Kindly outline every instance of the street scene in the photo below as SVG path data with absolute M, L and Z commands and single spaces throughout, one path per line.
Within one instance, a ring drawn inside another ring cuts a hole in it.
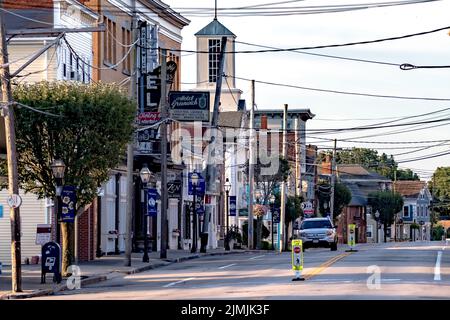
M 324 0 L 279 1 L 197 0 L 5 0 L 0 2 L 0 70 L 1 104 L 0 139 L 0 300 L 46 301 L 65 300 L 450 300 L 450 97 L 448 0 L 342 1 L 333 4 Z M 233 316 L 254 311 L 233 306 Z M 198 315 L 190 306 L 180 314 Z M 198 309 L 211 317 L 214 309 Z

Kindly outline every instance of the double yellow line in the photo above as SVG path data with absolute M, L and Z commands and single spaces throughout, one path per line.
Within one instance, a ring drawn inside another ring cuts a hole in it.
M 309 273 L 304 276 L 305 281 L 306 280 L 310 279 L 332 265 L 333 264 L 351 254 L 351 252 L 347 252 L 336 256 L 328 260 L 313 270 Z

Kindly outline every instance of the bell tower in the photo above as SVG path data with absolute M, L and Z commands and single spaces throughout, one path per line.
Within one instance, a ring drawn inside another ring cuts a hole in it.
M 227 37 L 226 52 L 235 52 L 235 47 L 234 40 L 237 36 L 217 20 L 217 1 L 216 3 L 215 16 L 213 21 L 195 34 L 197 39 L 196 43 L 197 49 L 197 85 L 194 91 L 209 91 L 211 100 L 210 102 L 211 110 L 212 111 L 215 93 L 216 83 L 217 77 L 220 76 L 219 71 L 219 62 L 221 47 L 221 40 L 223 36 Z M 225 53 L 224 74 L 230 76 L 223 79 L 222 83 L 220 111 L 237 111 L 239 101 L 243 92 L 235 87 L 235 53 Z

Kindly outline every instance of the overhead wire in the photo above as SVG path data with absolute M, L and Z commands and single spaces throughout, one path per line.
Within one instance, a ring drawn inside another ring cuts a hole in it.
M 257 83 L 281 87 L 298 89 L 305 90 L 321 92 L 337 94 L 349 95 L 370 97 L 379 98 L 399 99 L 410 100 L 440 101 L 450 101 L 450 98 L 419 97 L 407 96 L 390 95 L 372 94 L 368 93 L 345 91 L 316 88 L 297 85 L 277 83 L 273 82 L 259 80 L 255 80 L 247 78 L 239 77 L 230 75 L 226 75 L 226 77 L 231 77 L 239 80 L 250 81 L 254 81 Z

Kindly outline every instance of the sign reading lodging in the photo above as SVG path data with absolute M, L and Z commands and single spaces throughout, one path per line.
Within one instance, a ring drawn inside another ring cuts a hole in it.
M 169 93 L 169 117 L 175 120 L 180 121 L 198 121 L 209 122 L 210 116 L 210 92 L 195 92 L 175 91 Z
M 38 224 L 37 226 L 36 241 L 36 245 L 40 245 L 42 246 L 47 243 L 51 241 L 51 225 L 49 224 Z
M 348 244 L 352 249 L 355 245 L 355 239 L 356 225 L 354 224 L 349 224 L 348 227 Z
M 292 267 L 294 271 L 299 271 L 303 270 L 303 255 L 302 240 L 298 239 L 293 239 L 292 242 Z

